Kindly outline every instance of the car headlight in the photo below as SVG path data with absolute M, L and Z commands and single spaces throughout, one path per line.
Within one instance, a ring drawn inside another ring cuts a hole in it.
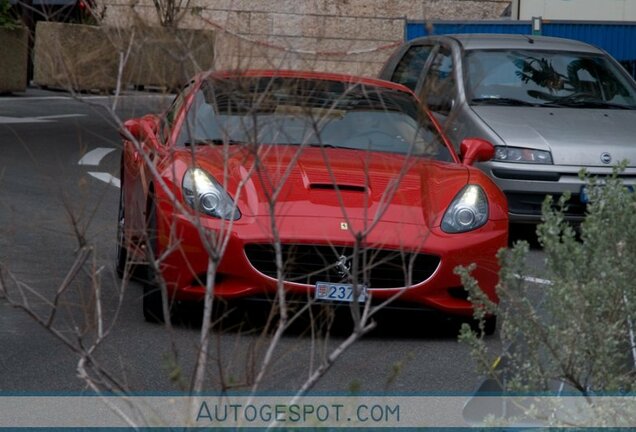
M 488 201 L 485 194 L 480 186 L 476 185 L 467 185 L 456 196 L 448 208 L 443 218 L 441 227 L 444 232 L 451 233 L 458 233 L 473 230 L 485 224 L 488 219 Z
M 182 186 L 183 194 L 185 202 L 193 208 L 207 215 L 228 220 L 235 220 L 239 219 L 241 215 L 239 210 L 228 194 L 214 178 L 205 171 L 199 168 L 191 168 L 186 171 L 183 179 Z
M 551 154 L 549 151 L 538 150 L 525 148 L 502 146 L 495 146 L 495 152 L 494 161 L 509 162 L 531 163 L 534 164 L 553 164 Z

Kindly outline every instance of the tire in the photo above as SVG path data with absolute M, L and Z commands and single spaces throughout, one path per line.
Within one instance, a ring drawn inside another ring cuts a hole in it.
M 143 286 L 143 302 L 142 300 L 143 315 L 146 322 L 153 323 L 165 323 L 165 319 L 163 307 L 162 291 L 153 267 L 149 265 L 147 267 L 147 275 L 144 279 Z M 168 305 L 169 317 L 171 322 L 183 322 L 184 314 L 188 309 L 179 303 L 168 298 Z
M 126 267 L 128 255 L 125 245 L 124 227 L 125 221 L 125 213 L 123 195 L 123 184 L 120 189 L 120 190 L 117 225 L 116 243 L 116 272 L 120 279 L 130 275 L 130 273 L 126 274 Z
M 484 324 L 484 336 L 490 336 L 494 335 L 497 330 L 497 316 L 493 315 L 485 317 Z M 479 327 L 479 322 L 473 319 L 473 329 L 478 333 L 481 331 Z
M 160 284 L 158 283 L 159 277 L 156 273 L 154 266 L 149 263 L 155 258 L 157 249 L 157 218 L 156 209 L 151 195 L 147 213 L 147 242 L 148 264 L 144 266 L 146 271 L 143 280 L 143 300 L 142 305 L 144 318 L 147 322 L 156 323 L 164 323 L 165 319 L 163 307 L 162 292 Z M 178 303 L 169 298 L 168 302 L 169 317 L 172 322 L 178 315 Z
M 157 249 L 156 240 L 157 234 L 156 209 L 152 201 L 148 204 L 147 218 L 146 239 L 147 243 L 148 263 L 146 266 L 146 275 L 143 280 L 143 314 L 146 321 L 154 323 L 161 323 L 165 322 L 163 310 L 162 295 L 161 289 L 157 281 L 157 276 L 153 265 L 149 264 L 155 259 L 155 252 Z
M 153 323 L 164 323 L 165 321 L 163 311 L 162 298 L 161 289 L 148 283 L 145 283 L 143 289 L 143 313 L 145 321 Z
M 496 332 L 497 328 L 497 318 L 496 316 L 492 316 L 487 318 L 486 317 L 485 328 L 485 333 L 488 337 L 492 335 Z

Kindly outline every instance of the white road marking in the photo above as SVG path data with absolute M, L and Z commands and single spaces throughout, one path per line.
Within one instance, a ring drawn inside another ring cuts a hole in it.
M 11 97 L 0 97 L 0 102 L 3 101 L 33 101 L 54 100 L 68 100 L 74 98 L 67 96 L 44 96 L 36 97 L 16 96 Z
M 520 278 L 527 282 L 544 285 L 552 285 L 552 281 L 545 279 L 538 278 L 530 276 L 515 275 L 515 277 Z
M 65 115 L 53 115 L 49 116 L 27 117 L 16 117 L 0 116 L 0 124 L 13 124 L 36 123 L 49 123 L 59 119 L 65 118 L 82 117 L 86 116 L 86 114 L 67 114 Z
M 115 177 L 110 174 L 102 172 L 88 172 L 88 174 L 95 178 L 99 180 L 107 183 L 117 188 L 121 188 L 120 179 Z
M 35 97 L 22 96 L 0 97 L 0 103 L 4 101 L 12 101 L 10 102 L 19 101 L 23 102 L 34 101 L 59 100 L 74 100 L 78 101 L 87 100 L 111 100 L 116 96 L 112 95 L 101 95 L 85 96 L 81 95 L 76 97 L 68 96 L 33 96 Z M 174 93 L 158 93 L 154 94 L 125 94 L 119 95 L 120 98 L 131 97 L 143 97 L 150 98 L 169 97 L 173 97 Z
M 103 158 L 103 157 L 116 150 L 113 148 L 106 148 L 98 147 L 86 153 L 78 162 L 79 165 L 87 165 L 98 166 Z
M 17 117 L 12 117 L 0 116 L 0 124 L 10 124 L 33 123 L 48 123 L 51 121 L 49 120 L 44 120 L 33 117 L 27 117 L 23 118 Z
M 22 101 L 26 102 L 31 101 L 61 100 L 79 100 L 83 99 L 90 100 L 97 100 L 106 99 L 110 96 L 91 96 L 79 97 L 75 98 L 70 96 L 53 96 L 25 97 L 15 96 L 13 97 L 0 97 L 0 102 L 5 101 Z
M 115 150 L 114 148 L 106 148 L 98 147 L 88 152 L 78 161 L 78 165 L 98 166 L 103 158 Z M 88 172 L 89 175 L 99 180 L 109 184 L 117 188 L 121 188 L 121 183 L 120 179 L 108 173 L 102 172 Z
M 53 120 L 57 119 L 66 118 L 84 117 L 87 115 L 85 114 L 62 114 L 58 115 L 54 115 L 42 116 L 34 117 L 41 120 L 47 120 L 51 119 Z

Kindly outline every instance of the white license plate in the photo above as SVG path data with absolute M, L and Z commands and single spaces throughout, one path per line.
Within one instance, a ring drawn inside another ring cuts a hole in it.
M 315 290 L 315 300 L 323 300 L 339 302 L 352 302 L 357 300 L 354 297 L 354 288 L 352 284 L 339 283 L 317 282 Z M 360 286 L 359 284 L 358 289 L 360 292 L 357 299 L 358 302 L 365 302 L 368 296 L 367 290 L 366 286 Z
M 580 196 L 580 202 L 584 204 L 588 204 L 589 202 L 589 189 L 587 185 L 583 185 L 582 187 L 581 185 L 580 193 L 579 198 Z

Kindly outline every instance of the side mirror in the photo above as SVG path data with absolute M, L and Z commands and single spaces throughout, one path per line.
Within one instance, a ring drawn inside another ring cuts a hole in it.
M 472 165 L 476 162 L 481 162 L 491 160 L 495 154 L 494 146 L 490 142 L 480 138 L 466 138 L 461 142 L 460 149 L 460 154 L 464 165 Z
M 129 140 L 129 133 L 134 139 L 139 140 L 142 138 L 141 133 L 140 119 L 131 119 L 126 121 L 125 121 L 123 125 L 123 129 L 119 131 L 121 137 L 125 140 Z M 126 130 L 128 133 L 127 135 Z
M 128 120 L 124 122 L 124 127 L 132 137 L 139 141 L 143 141 L 149 137 L 156 137 L 157 131 L 159 130 L 160 122 L 159 116 L 152 114 L 150 114 L 143 117 Z M 122 138 L 127 140 L 128 138 L 124 130 L 119 132 Z

